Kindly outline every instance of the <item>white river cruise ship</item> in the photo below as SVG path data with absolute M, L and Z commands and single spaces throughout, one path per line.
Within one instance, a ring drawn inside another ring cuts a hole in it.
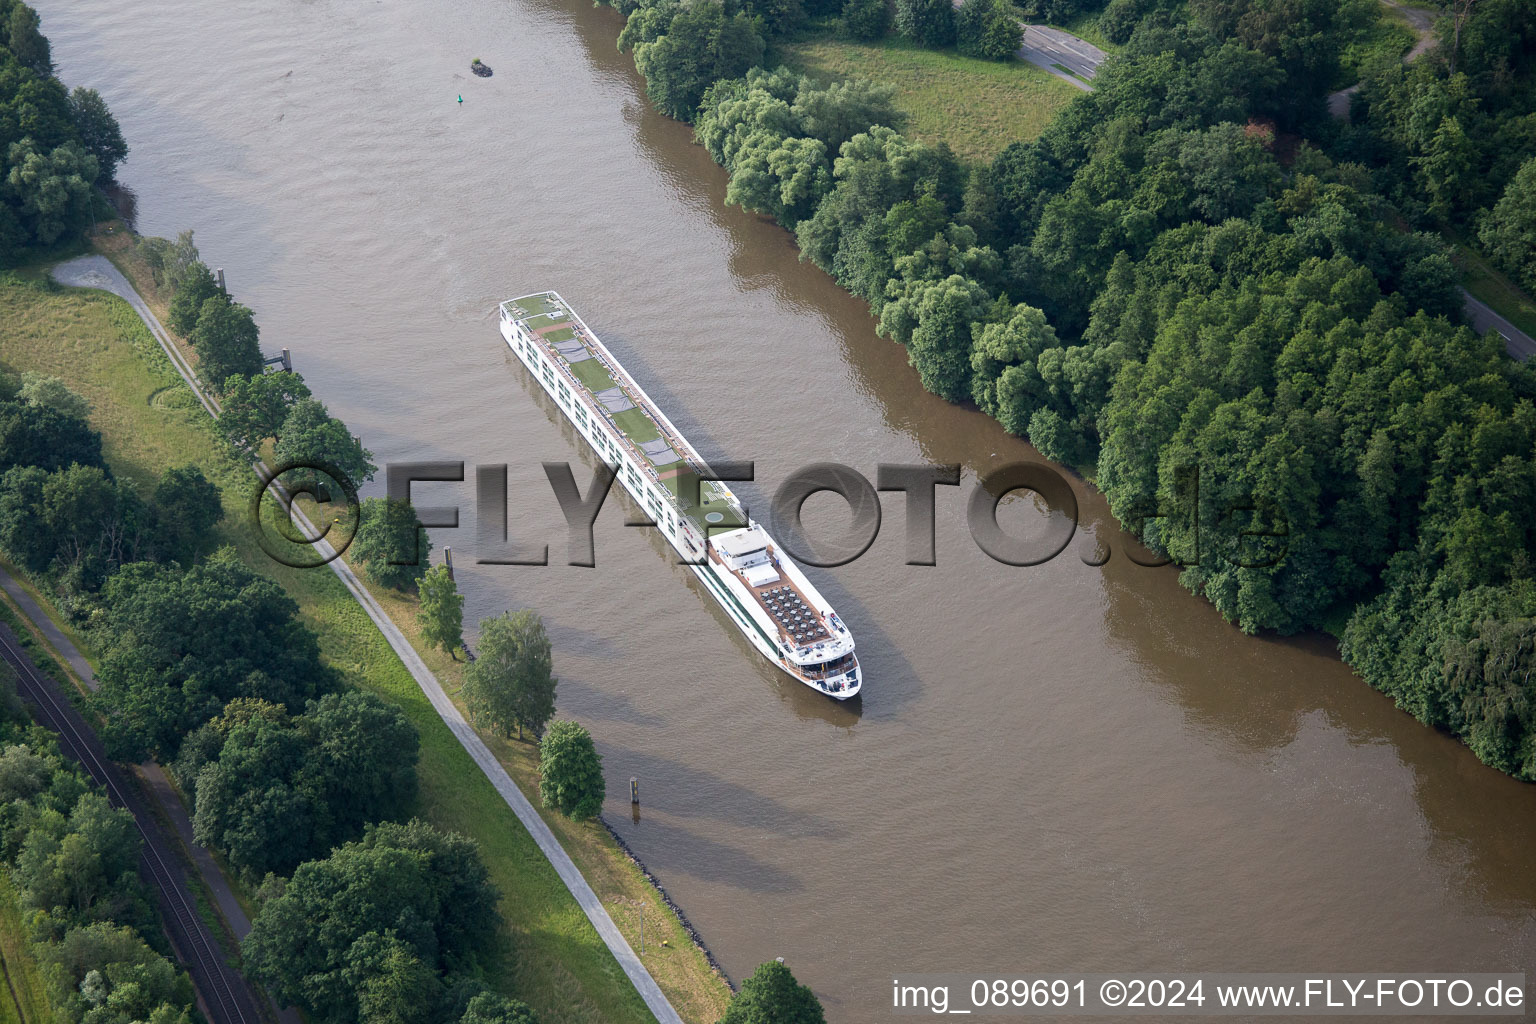
M 506 301 L 500 307 L 500 330 L 508 345 L 654 523 L 750 643 L 765 657 L 802 683 L 837 700 L 847 700 L 861 692 L 862 678 L 851 632 L 788 555 L 782 551 L 763 526 L 751 520 L 725 483 L 698 479 L 706 463 L 557 292 L 541 292 Z

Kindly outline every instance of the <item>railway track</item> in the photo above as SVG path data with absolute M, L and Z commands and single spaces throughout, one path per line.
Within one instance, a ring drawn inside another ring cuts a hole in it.
M 141 873 L 156 891 L 168 935 L 187 969 L 213 1024 L 262 1024 L 257 999 L 246 982 L 226 963 L 219 946 L 190 895 L 186 876 L 169 850 L 157 824 L 116 765 L 106 757 L 99 738 L 53 683 L 36 668 L 9 628 L 0 623 L 0 658 L 14 670 L 20 695 L 35 707 L 38 721 L 58 734 L 63 751 L 78 763 L 105 789 L 112 804 L 130 811 L 142 839 Z

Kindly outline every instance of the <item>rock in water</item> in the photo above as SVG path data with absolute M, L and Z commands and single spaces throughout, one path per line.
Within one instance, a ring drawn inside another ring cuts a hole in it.
M 478 58 L 471 63 L 471 69 L 474 74 L 480 77 L 491 77 L 493 73 L 491 68 L 487 65 L 483 64 Z

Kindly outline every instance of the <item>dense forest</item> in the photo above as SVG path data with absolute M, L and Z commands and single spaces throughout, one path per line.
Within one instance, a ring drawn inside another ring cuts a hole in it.
M 1512 0 L 1458 4 L 1439 47 L 1406 66 L 1396 53 L 1364 60 L 1358 47 L 1375 4 L 1318 0 L 1114 0 L 1101 18 L 1126 44 L 1037 139 L 1012 143 L 991 164 L 966 166 L 949 151 L 904 137 L 888 91 L 867 83 L 822 83 L 762 64 L 776 34 L 798 21 L 792 0 L 767 9 L 748 0 L 618 0 L 628 19 L 619 46 L 632 49 L 657 106 L 694 124 L 697 139 L 730 174 L 728 201 L 773 218 L 795 233 L 803 255 L 869 303 L 881 333 L 904 346 L 925 387 L 950 401 L 971 402 L 1051 458 L 1089 470 L 1121 522 L 1182 568 L 1181 580 L 1248 632 L 1334 628 L 1350 665 L 1422 720 L 1460 735 L 1487 764 L 1536 781 L 1536 630 L 1532 554 L 1536 533 L 1536 373 L 1466 326 L 1448 236 L 1472 236 L 1517 280 L 1536 275 L 1536 6 Z M 950 5 L 897 0 L 896 29 L 932 46 L 955 41 Z M 1368 67 L 1348 124 L 1328 117 L 1324 98 L 1363 61 Z M 1062 19 L 1097 4 L 1066 2 L 1071 11 L 1035 12 Z

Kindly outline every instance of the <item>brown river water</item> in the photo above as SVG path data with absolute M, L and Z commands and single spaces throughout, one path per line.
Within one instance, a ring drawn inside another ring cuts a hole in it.
M 504 346 L 493 318 L 497 300 L 547 287 L 561 291 L 707 458 L 756 459 L 757 481 L 736 488 L 761 515 L 783 477 L 808 462 L 839 460 L 874 478 L 877 463 L 960 462 L 964 486 L 939 489 L 936 567 L 905 566 L 902 497 L 886 494 L 884 530 L 862 560 L 810 574 L 855 632 L 868 681 L 860 705 L 839 706 L 793 682 L 756 656 L 693 579 L 611 501 L 597 522 L 597 568 L 475 566 L 473 484 L 418 484 L 419 503 L 461 505 L 463 529 L 434 535 L 455 550 L 469 623 L 511 607 L 537 607 L 556 645 L 560 709 L 593 729 L 609 776 L 608 816 L 679 902 L 734 979 L 777 955 L 818 992 L 834 1022 L 886 1020 L 891 977 L 915 972 L 1536 970 L 1536 790 L 1479 765 L 1458 743 L 1425 729 L 1350 674 L 1327 639 L 1247 638 L 1176 584 L 1174 571 L 1131 564 L 1101 499 L 1077 479 L 1083 533 L 1050 564 L 1018 569 L 989 560 L 968 538 L 963 509 L 978 472 L 1038 455 L 979 414 L 925 395 L 899 346 L 877 336 L 865 308 L 807 263 L 779 228 L 722 203 L 726 180 L 684 127 L 650 110 L 629 56 L 615 52 L 618 15 L 582 0 L 36 0 L 65 82 L 99 87 L 135 150 L 121 172 L 145 234 L 195 228 L 204 257 L 257 312 L 267 350 L 289 347 L 310 384 L 384 462 L 438 458 L 509 465 L 513 531 L 565 553 L 564 527 L 539 463 L 588 459 Z M 1043 532 L 1047 512 L 1015 494 L 1004 511 L 1011 530 Z M 813 531 L 847 518 L 825 494 L 806 506 Z M 1082 562 L 1096 535 L 1115 550 L 1103 569 Z M 638 822 L 624 798 L 635 775 L 645 800 Z M 467 72 L 477 55 L 496 70 L 488 81 Z

